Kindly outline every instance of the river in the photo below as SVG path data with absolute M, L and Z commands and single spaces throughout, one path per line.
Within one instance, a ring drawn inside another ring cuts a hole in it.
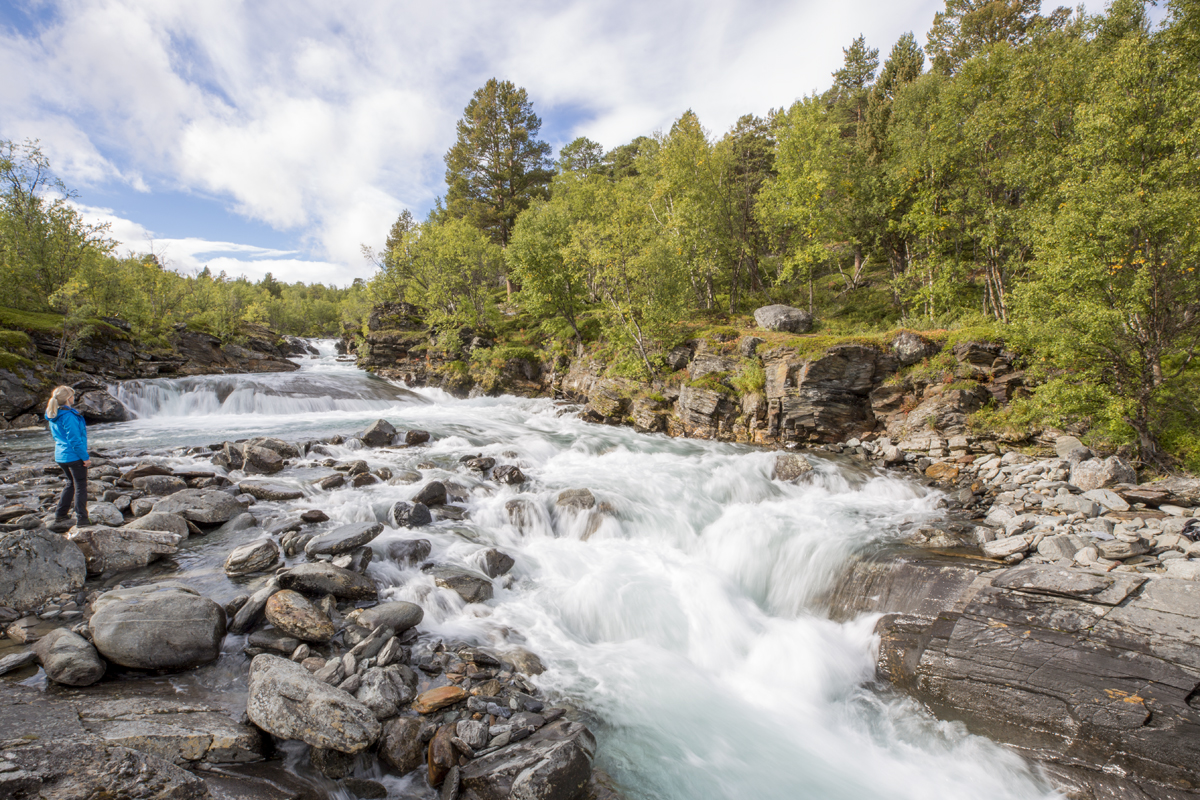
M 498 546 L 517 562 L 487 606 L 468 605 L 419 570 L 377 560 L 368 569 L 389 598 L 417 602 L 425 608 L 424 634 L 485 644 L 517 643 L 538 654 L 548 669 L 534 681 L 549 696 L 581 711 L 599 739 L 597 766 L 611 775 L 630 799 L 694 800 L 724 798 L 789 799 L 934 798 L 1028 799 L 1058 797 L 1020 757 L 956 724 L 937 721 L 915 703 L 874 682 L 874 617 L 837 625 L 814 610 L 814 601 L 853 555 L 895 540 L 902 525 L 937 517 L 936 495 L 911 482 L 814 455 L 815 478 L 802 486 L 771 480 L 774 454 L 748 447 L 671 438 L 581 422 L 573 408 L 549 401 L 509 397 L 457 400 L 437 390 L 401 389 L 335 359 L 331 341 L 321 341 L 319 357 L 302 359 L 299 373 L 131 381 L 113 390 L 139 417 L 133 421 L 90 428 L 92 446 L 122 452 L 131 464 L 139 453 L 265 434 L 291 440 L 360 432 L 376 418 L 434 434 L 430 447 L 389 450 L 329 448 L 340 459 L 359 458 L 397 472 L 433 461 L 422 477 L 452 480 L 469 490 L 467 520 L 420 529 L 437 562 L 475 567 L 483 549 Z M 309 484 L 330 470 L 312 466 L 285 470 L 273 479 L 302 486 L 309 495 L 287 508 L 321 508 L 337 523 L 385 519 L 393 503 L 411 498 L 422 483 L 317 492 Z M 151 571 L 157 577 L 181 577 L 221 603 L 258 585 L 226 578 L 219 567 L 234 542 L 194 536 L 175 560 Z M 233 712 L 244 689 L 243 637 L 230 637 L 218 663 L 175 678 L 182 687 L 220 694 Z M 462 469 L 459 458 L 480 453 L 519 466 L 531 479 L 522 487 L 501 486 Z M 557 492 L 587 487 L 609 511 L 598 519 L 555 511 Z M 519 494 L 534 502 L 535 520 L 522 534 L 509 522 L 504 503 Z M 8 436 L 1 445 L 9 452 L 49 450 L 45 433 Z M 413 776 L 385 781 L 395 798 L 434 796 Z M 178 450 L 160 461 L 176 466 L 209 463 Z M 284 504 L 260 503 L 254 513 L 282 520 Z M 375 543 L 418 536 L 415 531 L 389 529 Z

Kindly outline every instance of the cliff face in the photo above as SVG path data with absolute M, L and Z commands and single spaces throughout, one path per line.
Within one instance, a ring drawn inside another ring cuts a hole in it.
M 769 445 L 831 443 L 873 432 L 898 441 L 913 438 L 947 437 L 966 433 L 967 416 L 993 400 L 1004 403 L 1022 391 L 1022 373 L 1013 367 L 1012 356 L 993 342 L 970 342 L 949 348 L 906 331 L 885 342 L 833 341 L 819 348 L 812 337 L 792 337 L 793 344 L 772 345 L 753 335 L 693 340 L 671 352 L 668 360 L 672 375 L 651 381 L 609 376 L 607 364 L 587 354 L 555 363 L 543 363 L 530 355 L 503 358 L 504 349 L 466 329 L 457 332 L 462 354 L 458 361 L 443 356 L 412 306 L 391 303 L 374 309 L 361 344 L 347 343 L 361 367 L 415 386 L 437 386 L 459 395 L 478 393 L 561 397 L 586 404 L 584 417 L 602 424 L 628 424 L 645 432 Z M 480 350 L 503 354 L 493 359 L 469 357 Z M 937 360 L 936 369 L 907 369 Z

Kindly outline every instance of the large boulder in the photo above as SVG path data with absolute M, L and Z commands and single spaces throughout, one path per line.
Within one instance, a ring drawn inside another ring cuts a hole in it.
M 592 773 L 592 765 L 597 742 L 587 727 L 579 723 L 561 720 L 544 727 L 522 741 L 471 761 L 460 769 L 461 787 L 466 796 L 485 798 L 519 798 L 527 800 L 575 800 L 583 795 Z
M 372 711 L 348 693 L 321 681 L 302 666 L 284 658 L 268 654 L 255 656 L 250 668 L 247 715 L 255 725 L 279 738 L 299 740 L 313 747 L 326 748 L 346 753 L 357 753 L 369 747 L 380 736 L 381 726 Z
M 1130 465 L 1118 457 L 1114 456 L 1106 459 L 1093 458 L 1073 463 L 1070 472 L 1070 483 L 1084 491 L 1103 488 L 1122 483 L 1136 483 L 1136 473 Z
M 765 330 L 771 331 L 797 333 L 805 333 L 812 329 L 813 317 L 808 311 L 780 304 L 757 308 L 754 312 L 754 316 L 757 326 Z
M 72 529 L 70 538 L 86 556 L 88 574 L 95 575 L 144 567 L 165 555 L 174 555 L 182 538 L 178 534 L 162 531 L 96 526 Z
M 106 664 L 99 656 L 93 645 L 81 636 L 64 628 L 60 628 L 52 631 L 33 645 L 33 649 L 48 678 L 57 683 L 72 686 L 88 686 L 98 681 L 105 672 Z
M 244 450 L 244 462 L 242 468 L 247 474 L 273 474 L 282 470 L 284 466 L 284 458 L 273 450 L 263 447 L 248 444 Z
M 226 522 L 235 516 L 244 512 L 246 507 L 227 492 L 211 489 L 188 489 L 173 494 L 158 501 L 153 508 L 154 512 L 174 513 L 194 522 L 207 525 L 214 525 Z
M 940 346 L 910 331 L 902 331 L 891 341 L 891 350 L 901 365 L 908 366 L 916 363 L 940 351 Z
M 133 419 L 133 415 L 124 404 L 105 390 L 101 389 L 93 389 L 78 395 L 75 401 L 74 406 L 88 423 L 104 423 L 121 422 Z
M 305 563 L 292 568 L 279 577 L 281 587 L 316 596 L 331 594 L 341 599 L 364 600 L 377 599 L 378 591 L 374 583 L 368 578 L 355 572 L 326 563 Z
M 163 670 L 187 669 L 216 660 L 226 631 L 225 613 L 222 607 L 210 599 L 202 597 L 191 588 L 175 582 L 163 583 L 107 592 L 93 603 L 94 613 L 90 621 L 93 643 L 106 660 L 131 668 Z
M 305 547 L 305 553 L 310 556 L 323 555 L 338 555 L 350 552 L 368 543 L 382 532 L 384 526 L 379 523 L 360 522 L 342 526 L 311 540 Z
M 389 423 L 386 420 L 380 419 L 372 423 L 360 437 L 365 444 L 370 447 L 380 447 L 390 445 L 397 434 L 396 429 Z
M 108 745 L 118 745 L 153 753 L 181 765 L 196 763 L 234 764 L 262 760 L 264 747 L 262 734 L 251 725 L 236 722 L 219 708 L 198 704 L 194 698 L 174 698 L 160 693 L 138 693 L 137 697 L 125 699 L 93 699 L 81 706 L 79 715 L 84 727 Z
M 801 477 L 807 476 L 814 471 L 813 465 L 801 454 L 779 454 L 776 459 L 773 471 L 773 478 L 784 481 L 794 481 Z
M 20 611 L 32 610 L 50 598 L 63 593 L 75 592 L 83 586 L 87 573 L 87 563 L 83 553 L 76 544 L 43 528 L 0 532 L 0 596 L 2 604 Z

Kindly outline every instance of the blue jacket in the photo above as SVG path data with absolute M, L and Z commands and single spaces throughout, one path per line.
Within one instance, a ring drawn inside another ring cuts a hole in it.
M 55 442 L 54 460 L 58 463 L 68 463 L 89 459 L 86 422 L 77 410 L 61 406 L 55 418 L 48 420 L 49 428 Z

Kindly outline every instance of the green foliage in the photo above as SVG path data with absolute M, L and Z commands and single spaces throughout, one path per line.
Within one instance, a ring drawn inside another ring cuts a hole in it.
M 7 351 L 27 350 L 31 345 L 31 341 L 29 337 L 26 333 L 20 331 L 4 330 L 0 330 L 0 347 Z
M 730 379 L 730 384 L 739 392 L 744 395 L 764 393 L 766 383 L 766 374 L 761 362 L 753 361 L 743 368 L 741 372 Z

